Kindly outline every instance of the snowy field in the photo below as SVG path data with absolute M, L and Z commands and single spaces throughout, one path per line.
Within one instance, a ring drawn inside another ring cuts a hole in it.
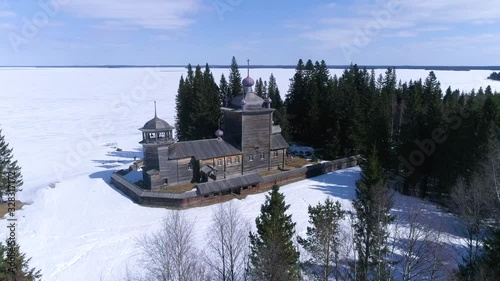
M 137 68 L 109 69 L 105 68 L 41 69 L 26 68 L 10 69 L 0 68 L 0 126 L 22 168 L 25 184 L 17 199 L 31 204 L 16 212 L 18 223 L 17 236 L 23 251 L 32 258 L 31 265 L 43 270 L 43 280 L 114 280 L 123 275 L 127 269 L 136 270 L 137 252 L 133 241 L 137 237 L 150 233 L 158 228 L 167 210 L 156 208 L 138 207 L 107 184 L 110 174 L 116 170 L 130 165 L 135 157 L 142 157 L 139 128 L 153 116 L 153 99 L 158 102 L 158 115 L 173 125 L 175 113 L 175 97 L 180 76 L 186 72 L 184 68 L 167 68 L 159 69 Z M 322 201 L 328 196 L 340 201 L 345 208 L 351 208 L 350 202 L 354 195 L 354 182 L 359 176 L 359 169 L 353 168 L 288 185 L 282 188 L 297 226 L 297 233 L 304 236 L 307 225 L 307 206 Z M 435 71 L 444 91 L 448 86 L 466 91 L 489 85 L 495 90 L 500 91 L 500 83 L 485 79 L 492 71 L 473 71 L 467 72 Z M 195 221 L 197 247 L 203 247 L 213 206 L 183 211 Z M 251 69 L 251 77 L 267 79 L 271 73 L 275 74 L 282 97 L 286 94 L 294 69 Z M 428 204 L 426 214 L 434 228 L 441 224 L 448 236 L 448 241 L 456 241 L 454 219 Z M 257 194 L 235 202 L 247 219 L 253 223 L 266 194 Z M 398 79 L 405 80 L 425 78 L 429 72 L 422 70 L 397 70 Z M 400 196 L 396 196 L 395 212 L 403 210 L 419 200 Z M 6 220 L 0 220 L 0 238 L 7 235 Z M 228 70 L 213 69 L 217 82 L 222 72 L 228 75 Z M 342 70 L 331 70 L 332 74 L 341 74 Z M 453 264 L 455 256 L 450 254 L 449 261 Z M 124 151 L 116 152 L 116 146 Z

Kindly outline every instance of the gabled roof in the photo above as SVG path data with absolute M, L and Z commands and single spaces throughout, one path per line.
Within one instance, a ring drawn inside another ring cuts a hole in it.
M 172 144 L 169 148 L 169 159 L 178 159 L 185 158 L 194 157 L 198 160 L 208 159 L 232 155 L 241 154 L 241 151 L 236 148 L 227 142 L 221 139 L 209 139 L 205 140 L 199 140 L 191 141 L 179 142 Z
M 211 165 L 205 165 L 201 167 L 200 170 L 201 171 L 206 174 L 208 175 L 210 173 L 214 171 L 217 171 L 217 169 Z
M 282 149 L 288 148 L 289 146 L 287 142 L 281 134 L 272 134 L 271 139 L 271 150 Z
M 240 187 L 253 185 L 258 183 L 262 181 L 262 177 L 258 174 L 253 174 L 245 175 L 223 180 L 211 181 L 212 182 L 201 183 L 197 185 L 198 193 L 201 195 L 206 195 L 210 194 L 223 192 L 231 190 Z

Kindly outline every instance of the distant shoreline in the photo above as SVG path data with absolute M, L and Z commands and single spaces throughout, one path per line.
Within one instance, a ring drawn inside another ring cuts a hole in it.
M 390 68 L 401 69 L 424 70 L 429 71 L 434 70 L 439 71 L 460 71 L 483 70 L 500 70 L 500 66 L 420 66 L 402 65 L 398 66 L 382 65 L 358 65 L 359 68 L 376 69 L 385 69 Z M 152 68 L 150 67 L 159 68 L 186 68 L 186 65 L 90 65 L 82 66 L 77 65 L 73 66 L 0 66 L 0 68 Z M 271 68 L 276 69 L 276 68 L 283 69 L 295 69 L 296 65 L 251 65 L 250 69 L 267 69 Z M 350 65 L 328 65 L 328 69 L 346 69 L 350 67 Z M 222 68 L 230 68 L 230 65 L 209 65 L 211 69 Z M 246 68 L 243 64 L 240 68 Z

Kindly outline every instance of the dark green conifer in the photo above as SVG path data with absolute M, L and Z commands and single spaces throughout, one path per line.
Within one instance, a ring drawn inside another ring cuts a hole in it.
M 293 243 L 293 239 L 295 232 L 295 223 L 292 222 L 291 215 L 285 214 L 289 207 L 285 202 L 283 194 L 279 192 L 279 188 L 276 184 L 270 193 L 266 197 L 266 201 L 261 207 L 261 213 L 256 220 L 257 233 L 250 233 L 250 245 L 251 252 L 250 256 L 251 266 L 251 272 L 254 280 L 265 281 L 290 281 L 299 280 L 300 277 L 298 265 L 299 254 Z

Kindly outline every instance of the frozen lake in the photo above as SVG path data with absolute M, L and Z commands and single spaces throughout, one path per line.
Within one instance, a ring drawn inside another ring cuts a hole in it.
M 23 68 L 10 69 L 0 68 L 0 127 L 14 151 L 14 155 L 21 165 L 25 184 L 17 199 L 32 203 L 16 213 L 19 220 L 18 236 L 22 250 L 32 257 L 32 265 L 42 269 L 43 280 L 112 280 L 124 274 L 127 267 L 134 267 L 135 246 L 130 241 L 155 229 L 166 211 L 137 206 L 110 187 L 106 182 L 113 170 L 128 166 L 136 156 L 141 158 L 140 133 L 137 129 L 154 116 L 153 100 L 157 100 L 159 116 L 173 125 L 175 116 L 175 97 L 180 76 L 187 71 L 183 68 Z M 350 201 L 354 195 L 354 183 L 360 171 L 356 168 L 292 184 L 283 189 L 297 225 L 297 232 L 304 235 L 307 224 L 307 204 L 314 204 L 330 195 L 341 202 L 345 208 L 350 208 Z M 489 85 L 496 91 L 500 91 L 500 82 L 485 79 L 492 71 L 435 71 L 444 91 L 448 86 L 465 91 Z M 282 96 L 286 94 L 294 69 L 251 69 L 251 77 L 267 80 L 272 72 L 275 76 Z M 185 211 L 195 220 L 197 241 L 202 241 L 209 222 L 209 215 L 213 207 L 205 207 Z M 264 200 L 264 193 L 236 202 L 247 219 L 253 222 Z M 398 79 L 405 81 L 423 79 L 429 74 L 424 70 L 397 70 Z M 228 75 L 228 69 L 212 69 L 218 83 L 221 73 Z M 449 217 L 433 210 L 440 222 L 448 221 Z M 341 75 L 342 70 L 331 70 L 331 74 Z M 6 236 L 6 227 L 1 227 L 0 234 Z M 415 200 L 401 197 L 400 203 Z M 123 152 L 116 152 L 113 147 L 120 147 Z M 377 69 L 377 74 L 386 71 Z

